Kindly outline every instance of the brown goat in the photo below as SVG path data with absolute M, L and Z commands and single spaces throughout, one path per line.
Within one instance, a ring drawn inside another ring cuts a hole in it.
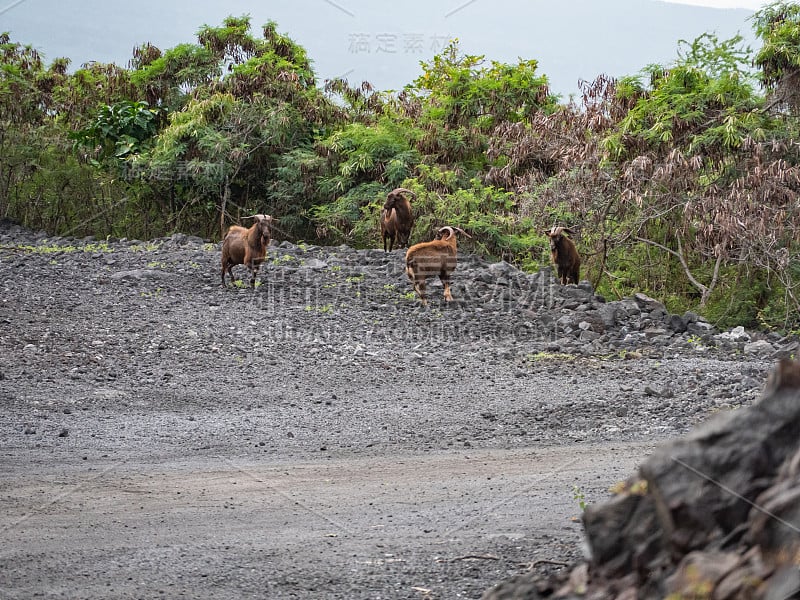
M 563 233 L 574 235 L 570 229 L 561 226 L 555 227 L 545 233 L 549 239 L 552 260 L 556 267 L 560 282 L 563 285 L 570 283 L 578 284 L 580 273 L 580 258 L 575 245 L 572 240 L 563 235 Z
M 380 226 L 384 249 L 388 252 L 392 251 L 395 241 L 398 247 L 407 245 L 414 222 L 410 201 L 403 194 L 408 193 L 412 198 L 417 198 L 413 191 L 403 188 L 396 188 L 387 195 L 387 199 L 380 213 Z
M 232 266 L 244 264 L 251 272 L 250 287 L 254 287 L 258 270 L 266 255 L 266 251 L 271 239 L 271 226 L 274 219 L 269 215 L 257 214 L 246 218 L 255 218 L 255 223 L 249 228 L 234 225 L 230 227 L 223 241 L 222 249 L 221 270 L 222 285 L 225 286 L 225 276 L 226 270 L 232 281 L 236 281 L 232 272 Z
M 450 276 L 457 264 L 457 247 L 455 230 L 469 237 L 464 231 L 456 227 L 445 226 L 439 229 L 433 241 L 419 243 L 409 248 L 406 254 L 406 272 L 423 306 L 427 305 L 426 290 L 426 278 L 438 275 L 444 286 L 444 299 L 448 302 L 453 300 L 450 288 Z

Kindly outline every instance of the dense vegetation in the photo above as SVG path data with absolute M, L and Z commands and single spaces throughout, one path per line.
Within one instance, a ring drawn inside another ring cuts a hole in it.
M 673 311 L 696 309 L 722 325 L 739 324 L 787 329 L 800 328 L 800 152 L 797 120 L 800 101 L 800 5 L 780 1 L 755 14 L 752 25 L 763 46 L 756 53 L 742 47 L 741 39 L 719 40 L 711 34 L 680 44 L 674 64 L 645 66 L 639 74 L 616 80 L 603 76 L 582 84 L 582 96 L 566 102 L 551 94 L 535 59 L 507 65 L 460 53 L 457 40 L 422 66 L 420 76 L 399 93 L 377 92 L 367 83 L 355 87 L 344 81 L 317 82 L 307 53 L 270 22 L 254 35 L 248 17 L 226 19 L 221 27 L 202 27 L 195 41 L 163 51 L 147 43 L 136 49 L 128 66 L 92 63 L 70 72 L 66 58 L 47 64 L 34 49 L 0 34 L 0 215 L 52 233 L 146 238 L 180 230 L 218 239 L 223 228 L 246 213 L 268 212 L 280 218 L 281 238 L 378 248 L 377 212 L 388 190 L 399 185 L 416 191 L 418 221 L 411 242 L 429 238 L 435 226 L 458 225 L 474 235 L 468 249 L 534 269 L 547 262 L 545 230 L 556 223 L 576 228 L 586 274 L 601 292 L 612 298 L 641 290 L 664 300 Z

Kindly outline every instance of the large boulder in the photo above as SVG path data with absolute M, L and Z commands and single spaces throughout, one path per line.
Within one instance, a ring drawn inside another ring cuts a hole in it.
M 660 448 L 642 466 L 638 475 L 627 480 L 624 490 L 608 503 L 586 508 L 584 525 L 591 558 L 547 579 L 521 575 L 485 592 L 484 600 L 554 598 L 632 599 L 637 598 L 711 598 L 721 600 L 764 600 L 795 597 L 800 589 L 800 385 L 800 363 L 783 359 L 770 376 L 760 400 L 752 407 L 724 413 L 685 437 Z

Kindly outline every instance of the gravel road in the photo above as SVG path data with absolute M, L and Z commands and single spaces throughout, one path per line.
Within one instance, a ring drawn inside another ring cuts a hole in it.
M 441 286 L 430 284 L 431 306 L 420 309 L 402 270 L 403 253 L 283 244 L 272 246 L 256 290 L 219 286 L 220 247 L 183 234 L 153 241 L 46 238 L 3 221 L 0 236 L 0 598 L 478 598 L 489 586 L 517 572 L 552 569 L 581 555 L 580 503 L 607 499 L 610 486 L 630 475 L 657 444 L 681 434 L 719 410 L 734 410 L 755 400 L 776 355 L 792 347 L 792 339 L 717 331 L 693 315 L 675 316 L 645 297 L 606 302 L 585 285 L 560 287 L 547 269 L 533 275 L 473 256 L 462 256 L 454 278 L 452 306 L 441 302 Z

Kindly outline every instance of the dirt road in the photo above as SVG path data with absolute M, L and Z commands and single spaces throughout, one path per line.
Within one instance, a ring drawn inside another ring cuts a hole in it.
M 1 559 L 4 597 L 135 598 L 147 597 L 364 598 L 479 597 L 487 582 L 519 571 L 536 559 L 565 560 L 580 540 L 579 502 L 570 496 L 574 484 L 590 497 L 603 494 L 602 488 L 627 476 L 650 447 L 640 444 L 602 444 L 538 450 L 480 450 L 306 462 L 288 460 L 255 462 L 222 456 L 142 462 L 142 456 L 88 460 L 69 455 L 16 464 L 2 472 Z
M 257 290 L 219 287 L 219 247 L 183 236 L 150 242 L 45 239 L 5 224 L 0 237 L 0 598 L 479 598 L 486 588 L 538 560 L 569 561 L 580 555 L 580 503 L 604 500 L 610 486 L 631 474 L 656 443 L 680 434 L 719 410 L 732 410 L 755 399 L 771 362 L 770 357 L 721 352 L 696 335 L 654 328 L 657 310 L 604 302 L 577 288 L 561 290 L 546 273 L 531 276 L 465 256 L 452 290 L 458 302 L 445 307 L 434 284 L 430 309 L 419 309 L 401 272 L 402 254 L 286 245 L 272 249 Z

